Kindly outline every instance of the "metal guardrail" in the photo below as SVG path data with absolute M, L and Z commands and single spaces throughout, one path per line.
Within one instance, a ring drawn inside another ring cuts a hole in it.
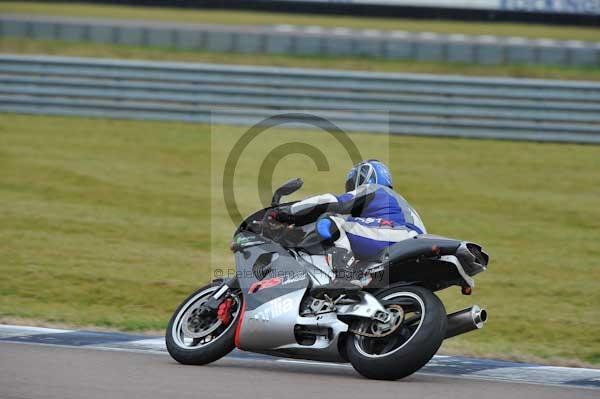
M 346 131 L 381 132 L 396 134 L 591 143 L 600 143 L 600 83 L 498 78 L 486 78 L 409 74 L 393 74 L 324 70 L 157 62 L 37 56 L 0 55 L 0 112 L 33 113 L 182 121 L 249 125 L 257 123 L 264 118 L 288 112 L 306 112 L 326 118 Z M 292 126 L 303 126 L 294 118 Z
M 0 16 L 0 35 L 41 39 L 172 48 L 191 50 L 261 54 L 285 54 L 307 56 L 332 56 L 375 57 L 389 59 L 454 62 L 474 64 L 535 64 L 600 66 L 600 42 L 562 41 L 545 39 L 533 40 L 515 37 L 471 36 L 456 34 L 415 33 L 400 31 L 383 31 L 374 29 L 358 30 L 343 28 L 323 28 L 316 26 L 297 26 L 287 25 L 269 26 L 168 23 L 152 21 L 85 18 L 52 17 L 9 14 Z

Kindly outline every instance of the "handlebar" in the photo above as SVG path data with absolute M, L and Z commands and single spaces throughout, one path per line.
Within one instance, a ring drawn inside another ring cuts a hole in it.
M 252 222 L 259 227 L 258 232 L 261 235 L 276 242 L 280 242 L 286 240 L 291 233 L 302 231 L 302 236 L 305 233 L 299 228 L 292 224 L 281 222 L 275 219 L 270 218 L 267 211 L 263 216 L 262 220 L 256 220 Z

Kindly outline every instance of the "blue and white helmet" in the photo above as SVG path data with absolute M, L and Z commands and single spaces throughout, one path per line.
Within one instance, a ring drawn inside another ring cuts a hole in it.
M 388 167 L 378 160 L 372 159 L 358 163 L 352 167 L 347 176 L 346 181 L 346 191 L 352 191 L 365 184 L 380 184 L 392 188 L 392 178 Z

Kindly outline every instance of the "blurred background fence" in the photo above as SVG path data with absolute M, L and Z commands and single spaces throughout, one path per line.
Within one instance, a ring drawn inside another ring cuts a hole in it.
M 427 32 L 382 31 L 373 29 L 326 28 L 315 26 L 295 26 L 291 25 L 259 26 L 171 23 L 163 22 L 19 15 L 0 15 L 0 35 L 4 37 L 26 37 L 35 39 L 150 46 L 194 50 L 256 54 L 280 54 L 309 56 L 354 56 L 406 60 L 456 62 L 487 65 L 504 64 L 532 64 L 586 66 L 600 66 L 600 41 L 592 42 L 573 40 L 528 39 L 515 37 L 498 37 L 486 35 L 438 34 Z
M 11 112 L 189 121 L 206 123 L 211 122 L 241 125 L 255 124 L 277 112 L 308 112 L 322 116 L 348 131 L 389 132 L 399 134 L 591 143 L 600 143 L 600 83 L 500 78 L 481 78 L 435 75 L 397 74 L 204 64 L 193 64 L 38 56 L 0 55 L 0 111 Z
M 600 23 L 600 0 L 567 0 L 561 1 L 543 0 L 340 0 L 176 0 L 87 0 L 86 3 L 168 7 L 258 10 L 273 12 L 292 13 L 313 13 L 337 15 L 374 16 L 413 18 L 437 18 L 471 20 L 538 22 L 560 24 L 568 23 L 594 25 Z M 60 0 L 54 2 L 69 3 L 78 3 L 78 0 Z

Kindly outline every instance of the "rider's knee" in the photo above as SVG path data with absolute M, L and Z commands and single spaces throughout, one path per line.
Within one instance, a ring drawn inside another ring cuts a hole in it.
M 317 234 L 318 234 L 322 241 L 332 243 L 340 238 L 340 233 L 338 228 L 336 224 L 330 217 L 325 215 L 318 219 L 316 225 Z

